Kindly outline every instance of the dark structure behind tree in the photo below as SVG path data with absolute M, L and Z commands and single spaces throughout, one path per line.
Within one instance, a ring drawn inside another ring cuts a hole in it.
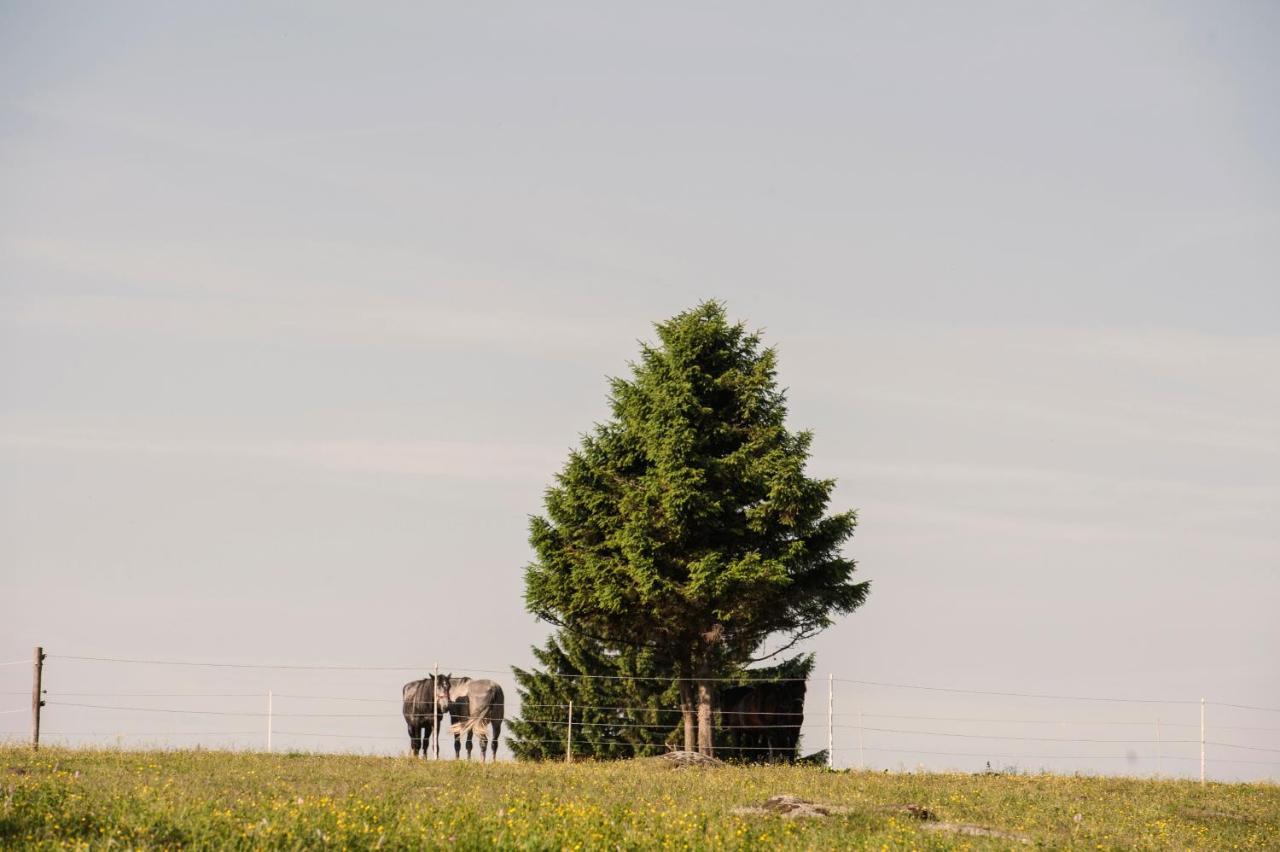
M 795 761 L 799 755 L 807 681 L 815 661 L 811 654 L 790 659 L 775 667 L 747 672 L 751 679 L 722 685 L 718 693 L 718 722 L 716 743 L 720 759 L 750 763 Z
M 772 636 L 782 651 L 830 626 L 834 614 L 848 613 L 865 601 L 869 584 L 851 581 L 855 563 L 840 552 L 857 524 L 853 511 L 825 514 L 835 480 L 810 478 L 805 471 L 812 435 L 787 430 L 785 392 L 777 386 L 775 354 L 741 324 L 730 324 L 720 303 L 707 302 L 656 326 L 658 346 L 644 346 L 630 378 L 611 380 L 611 418 L 586 435 L 546 493 L 546 516 L 531 519 L 531 537 L 537 560 L 526 569 L 526 601 L 531 612 L 549 622 L 592 637 L 615 654 L 643 653 L 678 682 L 686 748 L 694 748 L 695 710 L 698 750 L 712 754 L 716 680 L 748 666 Z

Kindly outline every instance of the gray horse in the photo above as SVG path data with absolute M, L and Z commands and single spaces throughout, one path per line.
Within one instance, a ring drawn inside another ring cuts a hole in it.
M 437 685 L 436 696 L 438 715 L 447 710 L 451 719 L 451 729 L 454 736 L 455 760 L 461 756 L 461 736 L 465 731 L 467 755 L 471 759 L 473 734 L 479 734 L 480 761 L 485 761 L 486 751 L 492 729 L 492 757 L 496 758 L 502 723 L 504 719 L 504 694 L 501 686 L 489 680 L 476 680 L 466 677 L 455 678 L 451 675 L 440 675 Z
M 406 683 L 403 688 L 403 715 L 407 725 L 411 749 L 414 756 L 418 756 L 420 751 L 425 759 L 427 754 L 432 732 L 439 722 L 441 713 L 437 706 L 435 685 L 431 677 Z

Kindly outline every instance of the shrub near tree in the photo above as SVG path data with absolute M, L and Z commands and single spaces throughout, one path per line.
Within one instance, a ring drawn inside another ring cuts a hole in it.
M 531 542 L 537 558 L 526 570 L 526 604 L 536 616 L 593 638 L 612 651 L 643 651 L 678 682 L 686 749 L 695 748 L 695 711 L 698 750 L 711 753 L 715 681 L 758 660 L 767 641 L 783 650 L 831 625 L 834 615 L 850 612 L 866 599 L 869 584 L 851 580 L 855 563 L 840 552 L 856 526 L 854 511 L 826 514 L 835 481 L 805 475 L 812 434 L 787 430 L 785 393 L 776 382 L 776 354 L 742 324 L 729 322 L 721 303 L 707 302 L 656 326 L 658 344 L 644 346 L 629 378 L 611 380 L 611 418 L 585 436 L 545 495 L 546 516 L 531 519 Z
M 664 669 L 654 664 L 651 652 L 628 649 L 612 654 L 599 641 L 560 630 L 541 648 L 531 649 L 542 669 L 513 669 L 521 702 L 521 717 L 510 721 L 510 746 L 517 759 L 534 760 L 563 758 L 566 754 L 569 701 L 573 703 L 573 755 L 590 759 L 619 759 L 662 753 L 678 734 L 680 718 L 673 710 L 678 700 L 675 684 Z

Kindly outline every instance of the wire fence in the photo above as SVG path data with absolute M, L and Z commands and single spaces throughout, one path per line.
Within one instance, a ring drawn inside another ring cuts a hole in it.
M 1277 777 L 1280 765 L 1280 724 L 1268 724 L 1280 708 L 1200 699 L 1132 697 L 979 689 L 832 676 L 808 681 L 805 711 L 768 707 L 748 715 L 720 707 L 715 730 L 731 738 L 714 749 L 723 757 L 757 754 L 780 736 L 794 754 L 821 752 L 833 768 L 992 768 L 993 761 L 1018 770 L 1090 771 L 1189 776 L 1212 769 L 1214 777 Z M 80 745 L 140 744 L 149 747 L 190 747 L 403 753 L 407 745 L 397 673 L 419 677 L 432 666 L 260 663 L 46 654 L 41 741 Z M 545 746 L 544 753 L 606 745 L 614 753 L 660 750 L 683 721 L 681 708 L 575 703 L 572 723 L 569 704 L 521 703 L 510 688 L 511 671 L 452 665 L 438 669 L 478 675 L 503 675 L 511 712 L 502 714 L 551 736 L 520 741 Z M 34 710 L 0 699 L 0 738 L 16 741 L 26 737 L 20 722 Z M 273 680 L 325 676 L 321 690 L 295 680 L 284 691 L 253 689 L 269 678 Z M 25 674 L 31 659 L 0 662 L 0 684 Z M 672 682 L 672 678 L 566 674 L 565 680 L 633 680 Z M 733 685 L 796 683 L 801 678 L 716 678 Z M 1066 707 L 1100 704 L 1123 709 L 1101 715 L 1062 712 Z M 217 675 L 165 676 L 163 670 L 222 671 Z M 360 688 L 330 688 L 334 680 L 363 678 Z M 4 689 L 0 696 L 31 696 L 30 690 Z M 172 720 L 149 728 L 147 719 Z M 502 733 L 509 755 L 510 729 Z M 971 712 L 953 712 L 958 702 Z

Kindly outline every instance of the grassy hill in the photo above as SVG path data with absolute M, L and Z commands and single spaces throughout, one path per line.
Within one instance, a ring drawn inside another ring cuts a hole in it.
M 1280 848 L 1280 786 L 1039 775 L 903 774 L 832 772 L 810 766 L 669 768 L 656 760 L 591 765 L 427 762 L 385 757 L 214 752 L 43 750 L 0 748 L 0 848 L 88 846 L 250 848 L 481 848 L 580 849 L 603 848 L 1021 848 L 1027 843 L 1057 848 Z M 827 805 L 827 816 L 795 819 L 749 809 L 778 794 L 790 794 Z M 965 834 L 977 827 L 998 835 Z

